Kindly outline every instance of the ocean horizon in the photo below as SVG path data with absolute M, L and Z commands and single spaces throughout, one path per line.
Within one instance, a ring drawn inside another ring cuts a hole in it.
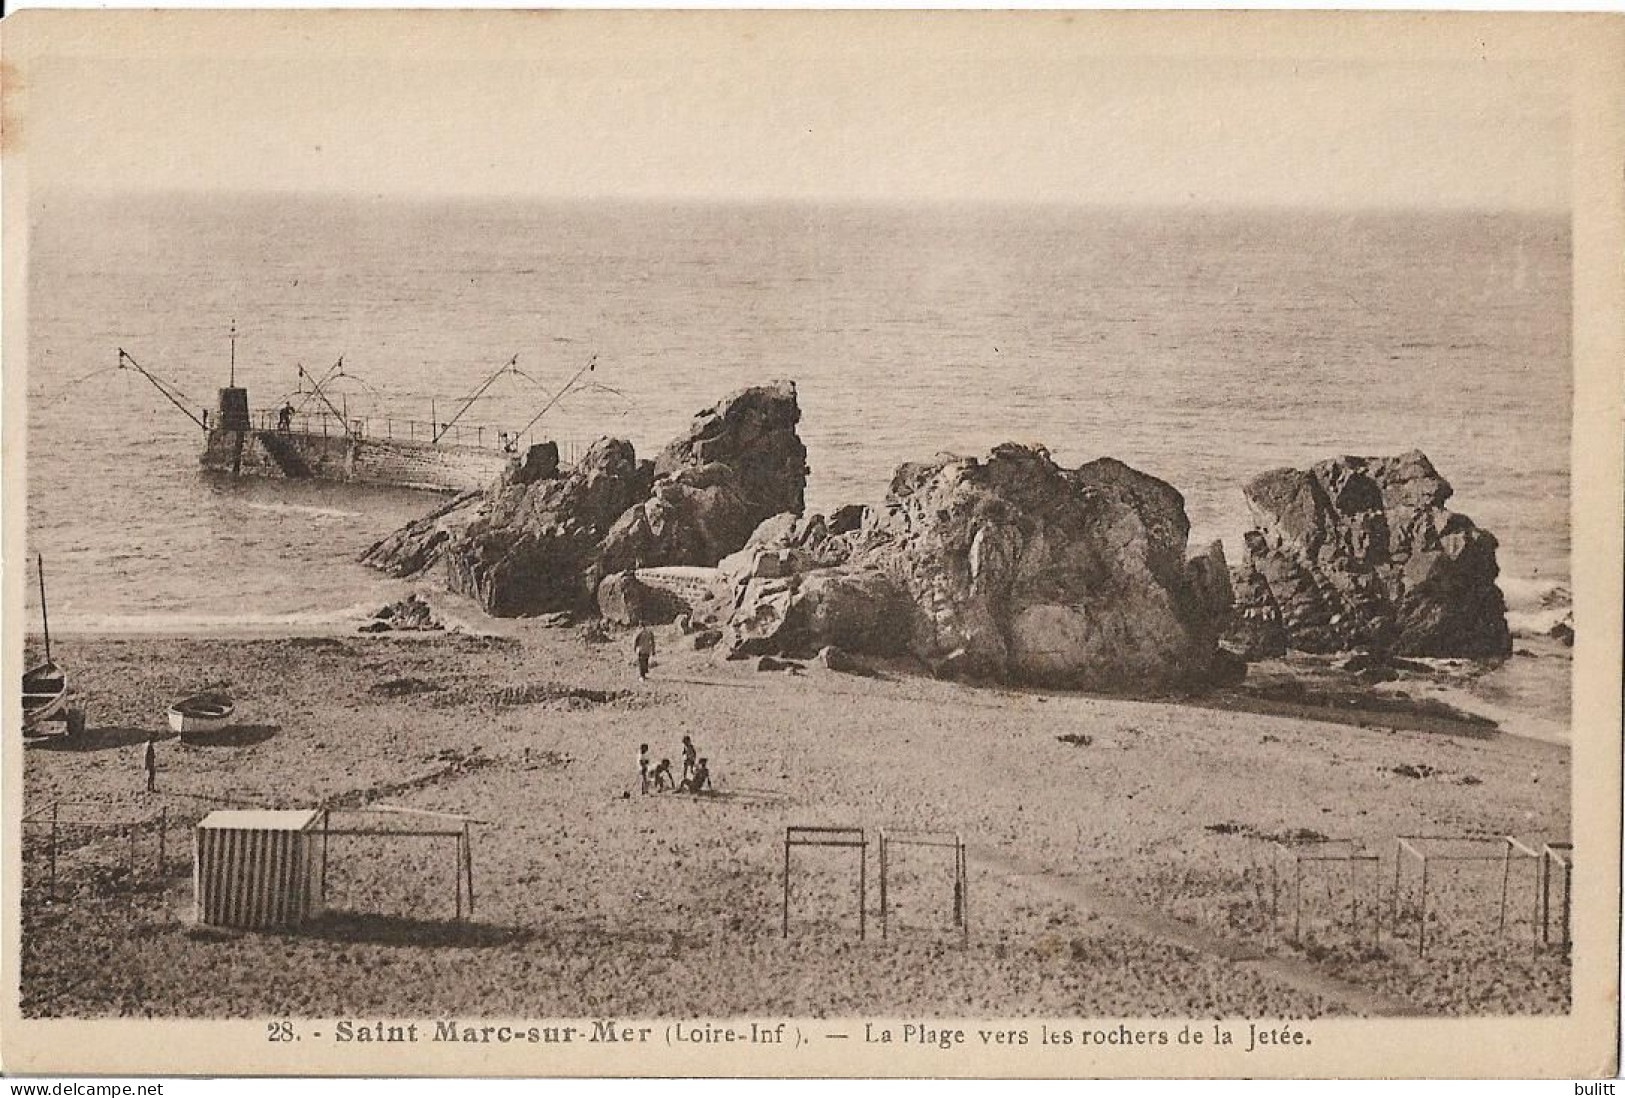
M 517 353 L 522 376 L 500 378 L 464 422 L 516 428 L 595 355 L 597 388 L 560 403 L 537 428 L 567 444 L 620 435 L 650 457 L 698 411 L 738 388 L 783 377 L 797 381 L 810 466 L 809 509 L 880 499 L 896 465 L 946 452 L 975 456 L 1004 441 L 1044 444 L 1063 465 L 1111 455 L 1171 483 L 1185 495 L 1194 547 L 1218 537 L 1234 564 L 1248 523 L 1240 486 L 1261 471 L 1343 455 L 1424 450 L 1457 491 L 1450 505 L 1495 534 L 1514 627 L 1538 632 L 1568 608 L 1571 241 L 1567 217 L 1526 212 L 1203 210 L 1148 207 L 386 200 L 362 197 L 49 194 L 36 203 L 29 228 L 28 549 L 47 555 L 53 627 L 91 629 L 194 620 L 326 620 L 389 594 L 391 583 L 354 563 L 365 546 L 435 504 L 425 493 L 206 477 L 198 467 L 199 430 L 143 379 L 114 367 L 121 347 L 205 409 L 228 378 L 231 328 L 236 325 L 236 376 L 256 407 L 273 407 L 297 391 L 299 365 L 318 375 L 343 354 L 349 377 L 333 391 L 352 415 L 437 418 Z

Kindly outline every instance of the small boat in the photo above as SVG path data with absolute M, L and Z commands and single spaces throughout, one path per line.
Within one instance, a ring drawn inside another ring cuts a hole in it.
M 169 725 L 176 733 L 184 734 L 216 731 L 228 726 L 234 713 L 234 703 L 229 696 L 217 693 L 204 693 L 190 696 L 174 703 L 168 710 Z
M 52 659 L 42 554 L 38 559 L 38 574 L 44 635 L 45 661 L 24 671 L 21 690 L 24 734 L 37 732 L 39 724 L 61 718 L 67 701 L 68 691 L 66 671 Z
M 62 713 L 67 701 L 67 683 L 65 671 L 53 662 L 47 661 L 25 671 L 22 677 L 22 695 L 23 725 L 25 732 L 33 731 L 38 724 L 54 719 Z

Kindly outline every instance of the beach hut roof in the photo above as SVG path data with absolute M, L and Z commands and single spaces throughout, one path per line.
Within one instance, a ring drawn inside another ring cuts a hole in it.
M 319 809 L 299 809 L 295 810 L 220 810 L 212 812 L 201 821 L 199 825 L 203 829 L 299 831 L 311 829 L 319 818 Z

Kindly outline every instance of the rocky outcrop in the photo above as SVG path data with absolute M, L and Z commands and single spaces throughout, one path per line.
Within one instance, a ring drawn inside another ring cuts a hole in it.
M 665 565 L 712 565 L 739 548 L 762 521 L 782 512 L 801 513 L 807 472 L 805 447 L 797 434 L 800 412 L 793 382 L 780 382 L 737 392 L 696 416 L 685 433 L 668 444 L 654 462 L 655 482 L 650 497 L 625 513 L 606 537 L 601 558 L 604 573 Z
M 495 617 L 534 614 L 590 604 L 596 586 L 599 549 L 606 534 L 622 513 L 647 496 L 653 474 L 651 464 L 638 461 L 630 442 L 602 438 L 564 475 L 523 484 L 504 480 L 488 492 L 477 516 L 447 542 L 443 553 L 448 589 L 471 597 Z
M 1505 656 L 1512 649 L 1504 599 L 1497 585 L 1496 538 L 1445 506 L 1453 491 L 1424 454 L 1414 451 L 1392 458 L 1343 457 L 1319 463 L 1307 470 L 1279 469 L 1258 476 L 1244 488 L 1254 527 L 1246 536 L 1246 555 L 1233 576 L 1237 612 L 1228 640 L 1250 658 L 1280 653 L 1289 647 L 1313 653 L 1366 649 L 1401 655 L 1479 657 Z
M 612 574 L 597 585 L 596 600 L 601 617 L 607 621 L 621 625 L 642 625 L 665 624 L 676 620 L 684 611 L 684 604 L 667 592 L 650 586 L 640 581 L 634 572 Z
M 489 614 L 507 616 L 590 608 L 603 577 L 639 568 L 675 565 L 711 565 L 740 547 L 763 520 L 781 511 L 801 509 L 806 476 L 806 451 L 795 431 L 800 415 L 793 383 L 783 382 L 737 392 L 703 413 L 652 462 L 638 460 L 630 442 L 602 438 L 573 469 L 560 468 L 556 447 L 534 447 L 485 492 L 464 495 L 371 547 L 362 560 L 396 576 L 414 575 L 442 566 L 449 590 L 472 596 Z
M 467 492 L 458 495 L 436 510 L 410 523 L 369 547 L 360 558 L 362 563 L 399 578 L 419 575 L 440 562 L 446 545 L 453 537 L 461 533 L 477 514 L 485 495 L 480 492 Z
M 865 513 L 857 527 L 837 534 L 815 516 L 758 529 L 749 548 L 756 567 L 741 577 L 732 625 L 736 653 L 810 654 L 826 644 L 877 656 L 910 652 L 941 674 L 1115 691 L 1142 691 L 1203 685 L 1235 670 L 1219 653 L 1216 640 L 1229 611 L 1222 551 L 1212 546 L 1190 565 L 1184 560 L 1188 527 L 1181 496 L 1170 485 L 1108 458 L 1063 470 L 1041 449 L 1006 445 L 984 460 L 956 458 L 899 466 L 883 506 Z M 798 570 L 789 576 L 761 576 L 760 559 L 773 550 Z M 849 604 L 882 608 L 880 615 L 858 621 L 844 611 Z
M 728 620 L 732 636 L 729 658 L 771 654 L 811 659 L 824 646 L 835 645 L 847 651 L 887 656 L 908 654 L 911 636 L 907 627 L 913 610 L 903 593 L 884 573 L 871 569 L 817 568 L 807 571 L 772 577 L 748 577 L 740 586 L 737 601 Z

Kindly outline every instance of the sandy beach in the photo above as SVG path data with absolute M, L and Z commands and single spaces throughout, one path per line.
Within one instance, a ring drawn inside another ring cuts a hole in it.
M 156 827 L 127 842 L 114 828 L 62 830 L 55 899 L 46 892 L 41 826 L 27 828 L 22 1005 L 27 1016 L 459 1015 L 628 1016 L 931 1014 L 946 1016 L 1278 1016 L 1551 1013 L 1569 1008 L 1567 952 L 1534 947 L 1535 863 L 1510 863 L 1505 931 L 1498 930 L 1502 861 L 1434 867 L 1426 953 L 1418 957 L 1413 893 L 1393 903 L 1396 835 L 1513 835 L 1532 845 L 1569 839 L 1568 747 L 1464 721 L 1328 712 L 1242 694 L 1150 701 L 941 683 L 901 665 L 867 678 L 820 669 L 767 673 L 699 651 L 674 627 L 663 627 L 651 680 L 637 681 L 627 634 L 594 644 L 579 628 L 510 620 L 495 637 L 460 633 L 276 636 L 64 636 L 53 640 L 90 709 L 84 742 L 32 744 L 25 757 L 26 806 L 132 820 L 167 815 L 165 873 L 156 873 Z M 214 808 L 326 806 L 386 804 L 475 815 L 476 916 L 454 920 L 450 844 L 333 838 L 327 917 L 297 934 L 238 933 L 193 925 L 190 825 Z M 849 851 L 798 851 L 789 939 L 780 932 L 784 827 L 798 824 L 929 829 L 957 831 L 968 845 L 968 943 L 951 927 L 951 862 L 935 851 L 909 850 L 892 858 L 890 936 L 880 938 L 875 849 L 869 848 L 867 939 L 857 937 L 856 860 Z M 234 694 L 239 724 L 215 744 L 182 744 L 163 725 L 169 701 L 206 686 Z M 685 733 L 710 760 L 716 795 L 640 794 L 636 760 L 639 743 L 679 767 Z M 1351 839 L 1373 862 L 1311 864 L 1299 915 L 1290 838 Z M 145 793 L 140 753 L 148 730 L 160 732 L 158 792 Z

